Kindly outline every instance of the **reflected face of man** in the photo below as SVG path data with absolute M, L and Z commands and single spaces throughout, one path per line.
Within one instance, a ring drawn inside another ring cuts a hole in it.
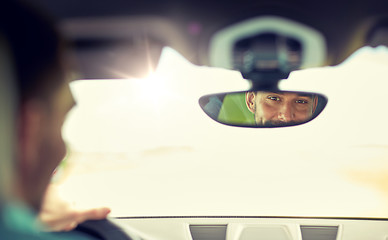
M 311 95 L 306 95 L 295 93 L 287 93 L 265 92 L 248 92 L 246 95 L 246 103 L 248 108 L 255 116 L 256 125 L 275 125 L 294 124 L 304 122 L 310 119 L 314 111 L 315 101 L 314 97 Z

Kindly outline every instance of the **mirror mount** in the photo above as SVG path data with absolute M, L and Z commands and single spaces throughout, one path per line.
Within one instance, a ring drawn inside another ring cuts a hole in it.
M 265 91 L 279 91 L 278 86 L 279 81 L 283 79 L 287 79 L 290 73 L 291 72 L 269 72 L 265 73 L 261 72 L 256 72 L 247 74 L 242 73 L 243 77 L 249 81 L 250 81 L 251 86 L 250 90 L 252 91 L 256 91 L 260 90 Z
M 251 86 L 250 91 L 255 91 L 259 90 L 266 91 L 278 91 L 278 82 L 270 81 L 260 80 L 262 81 L 256 81 L 248 80 L 251 81 Z

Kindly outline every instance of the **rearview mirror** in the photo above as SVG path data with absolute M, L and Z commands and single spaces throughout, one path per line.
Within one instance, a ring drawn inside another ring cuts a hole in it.
M 246 91 L 244 92 L 238 92 L 207 95 L 200 98 L 199 103 L 206 114 L 214 120 L 220 123 L 233 126 L 264 128 L 292 126 L 302 124 L 312 120 L 322 112 L 327 102 L 327 98 L 321 94 L 304 92 L 276 91 Z

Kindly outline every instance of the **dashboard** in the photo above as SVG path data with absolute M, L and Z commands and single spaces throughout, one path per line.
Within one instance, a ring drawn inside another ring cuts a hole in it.
M 388 219 L 365 219 L 337 218 L 272 217 L 271 217 L 135 217 L 131 218 L 118 218 L 113 220 L 125 229 L 130 229 L 147 239 L 170 240 L 266 240 L 352 240 L 379 239 L 383 240 L 388 239 Z

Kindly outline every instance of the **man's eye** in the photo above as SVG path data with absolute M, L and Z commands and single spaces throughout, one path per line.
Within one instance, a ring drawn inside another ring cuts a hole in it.
M 296 100 L 296 103 L 302 104 L 306 104 L 309 102 L 306 100 Z
M 267 99 L 269 99 L 273 101 L 280 101 L 280 98 L 275 96 L 267 96 Z

